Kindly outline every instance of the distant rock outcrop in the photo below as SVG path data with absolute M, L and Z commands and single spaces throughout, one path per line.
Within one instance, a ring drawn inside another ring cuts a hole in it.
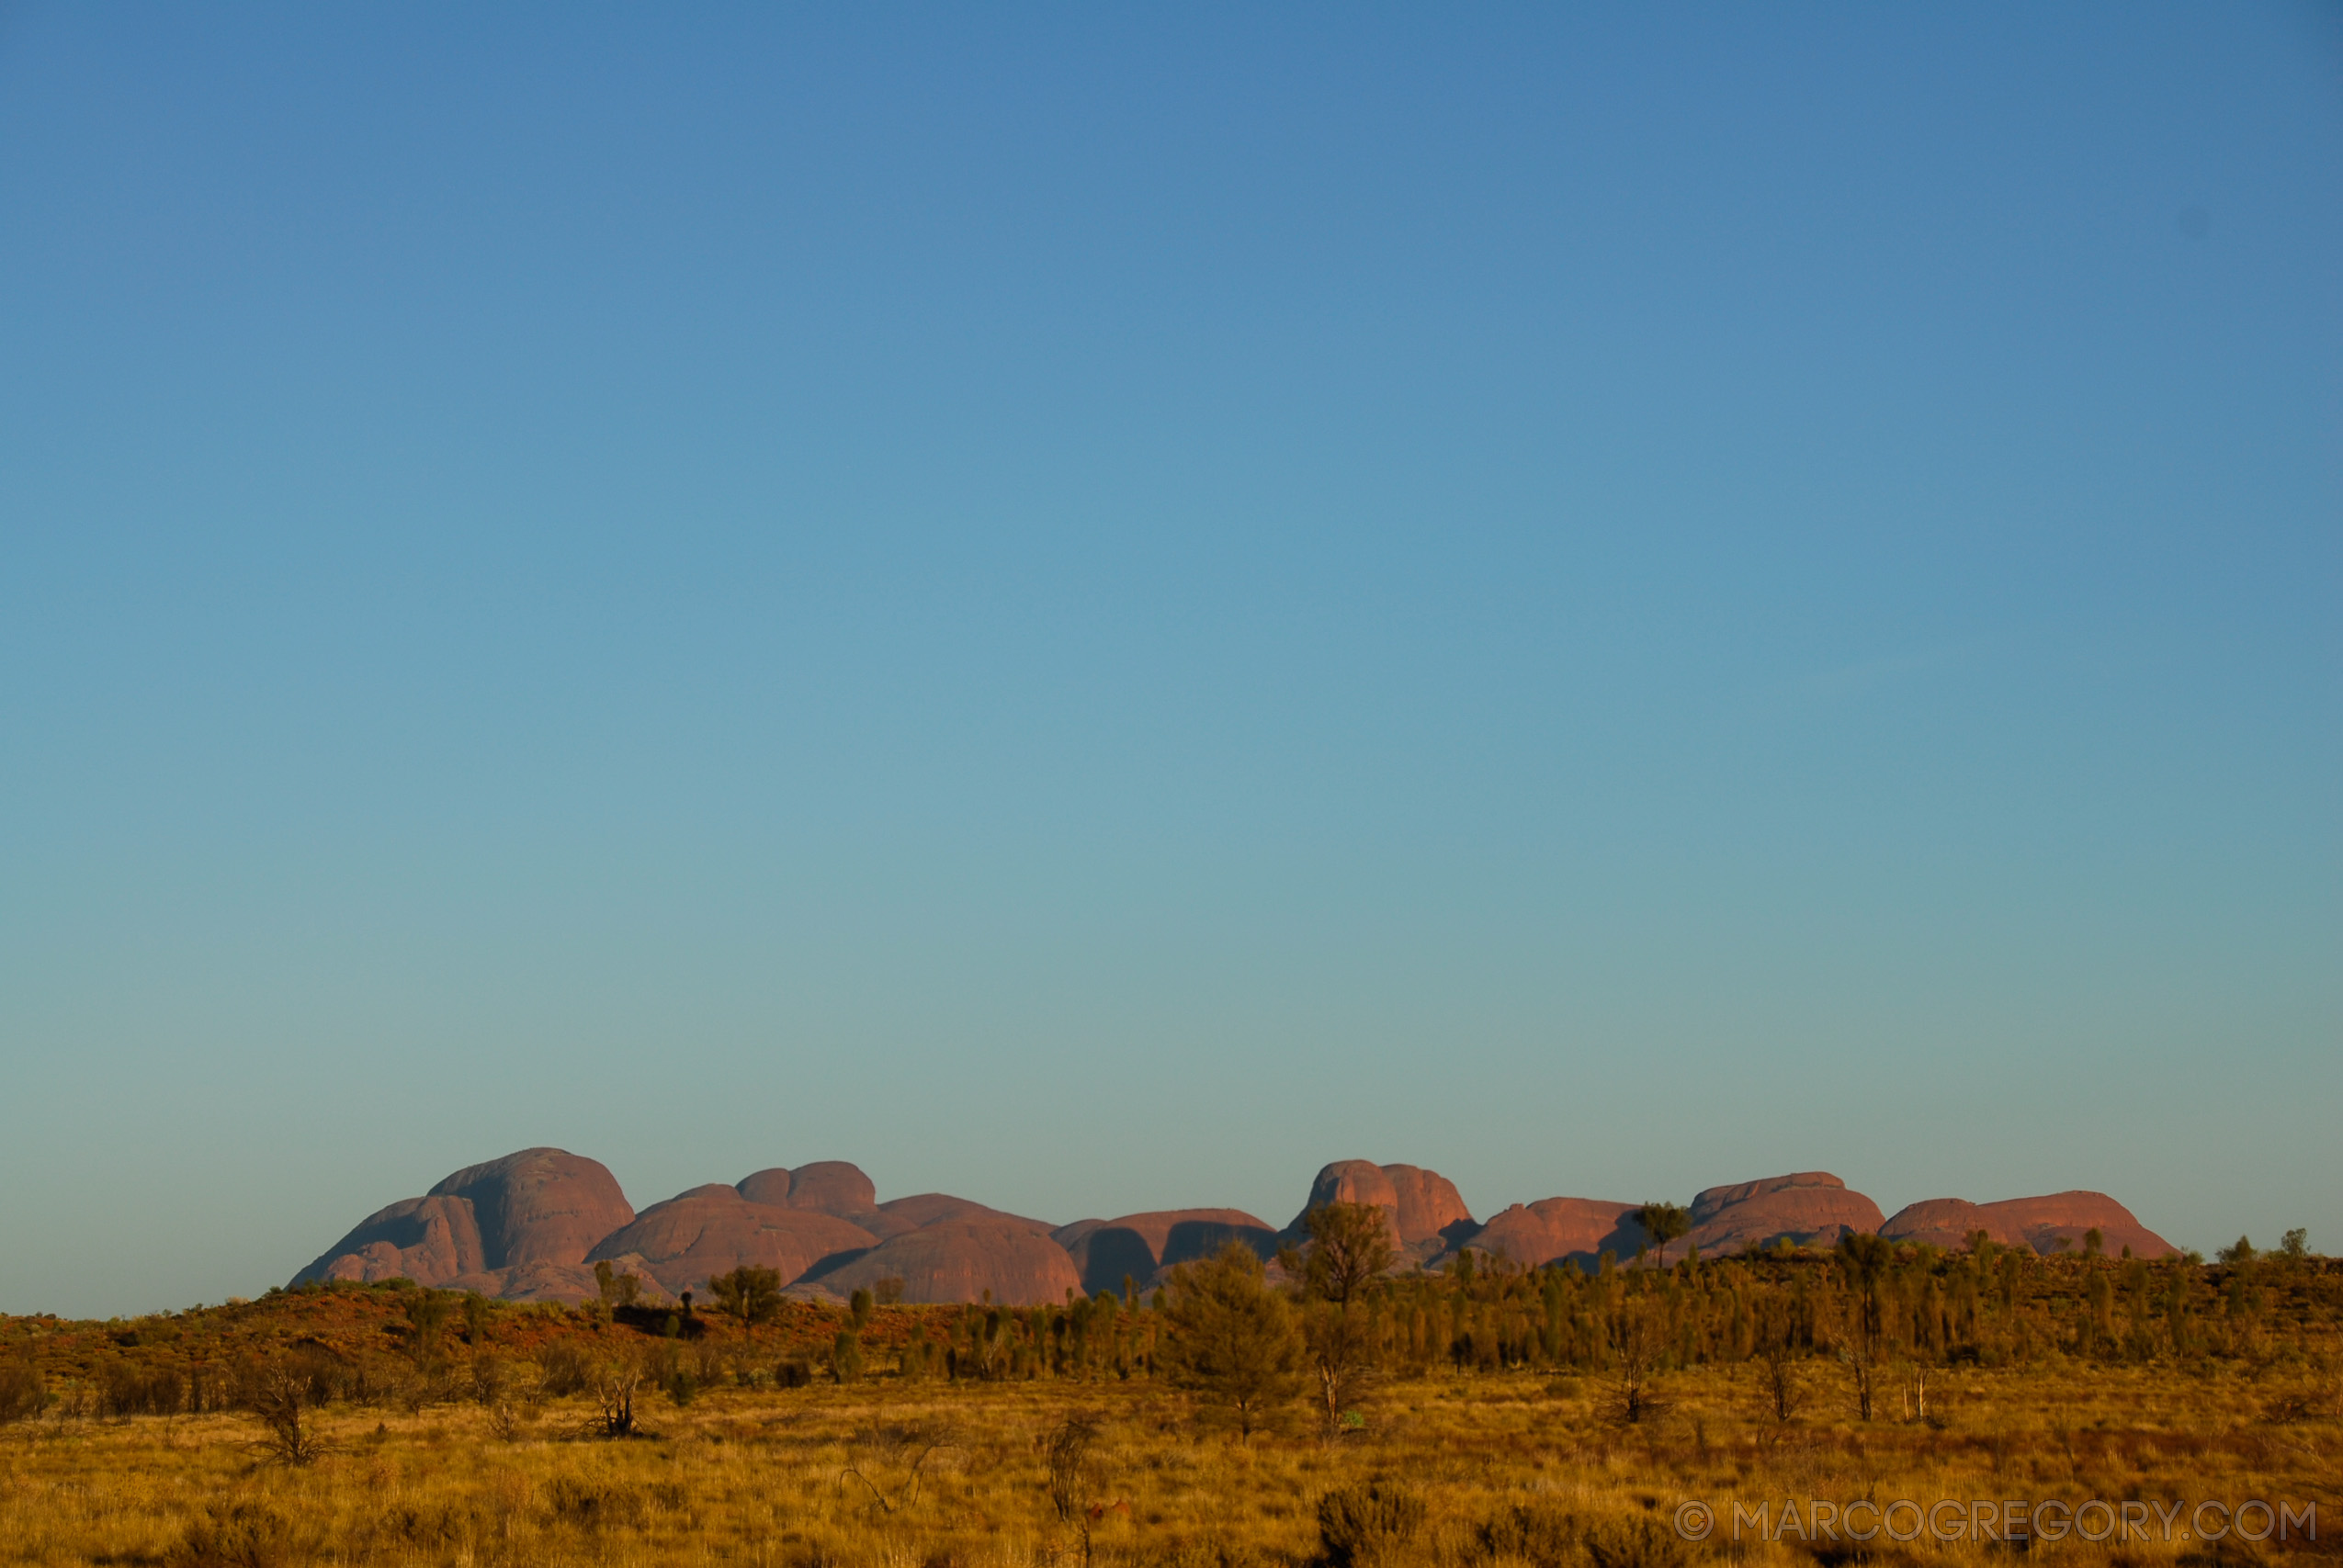
M 540 1146 L 456 1172 L 431 1189 L 431 1196 L 461 1197 L 473 1204 L 488 1269 L 498 1269 L 536 1262 L 581 1263 L 598 1241 L 635 1217 L 612 1173 L 598 1162 L 553 1148 Z
M 1687 1241 L 1707 1256 L 1751 1250 L 1786 1240 L 1796 1246 L 1832 1246 L 1843 1234 L 1877 1233 L 1885 1219 L 1873 1201 L 1847 1188 L 1839 1178 L 1825 1172 L 1804 1172 L 1709 1189 L 1696 1195 L 1688 1214 L 1692 1226 Z
M 1197 1209 L 1143 1213 L 1108 1220 L 1085 1219 L 1053 1231 L 1052 1238 L 1070 1254 L 1088 1295 L 1120 1290 L 1126 1278 L 1142 1289 L 1152 1286 L 1161 1270 L 1219 1252 L 1231 1240 L 1240 1241 L 1265 1258 L 1275 1248 L 1277 1233 L 1252 1214 L 1232 1209 Z
M 393 1280 L 524 1301 L 580 1302 L 595 1296 L 597 1261 L 639 1279 L 644 1302 L 663 1303 L 744 1263 L 775 1269 L 791 1297 L 828 1302 L 894 1278 L 910 1303 L 991 1300 L 1005 1306 L 1060 1302 L 1070 1289 L 1092 1293 L 1159 1283 L 1165 1270 L 1239 1241 L 1265 1257 L 1305 1237 L 1307 1213 L 1328 1201 L 1367 1203 L 1385 1213 L 1399 1269 L 1433 1265 L 1466 1247 L 1532 1268 L 1572 1259 L 1591 1270 L 1605 1251 L 1626 1266 L 1647 1241 L 1633 1203 L 1568 1197 L 1512 1205 L 1479 1225 L 1448 1179 L 1415 1165 L 1337 1160 L 1319 1171 L 1301 1215 L 1280 1233 L 1243 1210 L 1159 1210 L 1058 1226 L 945 1193 L 922 1193 L 879 1202 L 871 1178 L 843 1160 L 760 1169 L 734 1183 L 696 1186 L 637 1215 L 606 1167 L 556 1148 L 532 1148 L 456 1172 L 428 1192 L 378 1210 L 300 1272 L 293 1281 Z M 1692 1199 L 1690 1235 L 1667 1256 L 1723 1255 L 1779 1244 L 1828 1247 L 1852 1231 L 1952 1247 L 1978 1230 L 2005 1245 L 2081 1251 L 2088 1230 L 2100 1230 L 2107 1254 L 2165 1257 L 2175 1249 L 2105 1193 L 2075 1191 L 1983 1204 L 1945 1198 L 1912 1204 L 1887 1221 L 1873 1201 L 1828 1173 L 1804 1172 L 1711 1188 Z
M 2179 1249 L 2141 1224 L 2129 1210 L 2103 1192 L 2078 1190 L 1980 1204 L 1956 1199 L 1929 1200 L 1908 1205 L 1881 1225 L 1879 1234 L 1890 1239 L 1950 1247 L 1963 1247 L 1971 1234 L 1981 1230 L 1993 1241 L 2005 1246 L 2026 1246 L 2044 1254 L 2064 1250 L 2083 1251 L 2088 1231 L 2100 1229 L 2105 1254 L 2117 1257 L 2128 1247 L 2134 1256 L 2153 1258 L 2174 1255 Z
M 810 1281 L 842 1296 L 892 1278 L 902 1281 L 901 1301 L 911 1303 L 950 1303 L 989 1299 L 996 1304 L 1022 1306 L 1062 1303 L 1069 1290 L 1080 1291 L 1081 1280 L 1070 1255 L 1047 1235 L 1013 1220 L 945 1218 L 897 1236 L 840 1268 L 825 1270 Z
M 1435 1172 L 1402 1163 L 1381 1167 L 1366 1160 L 1353 1159 L 1331 1162 L 1319 1171 L 1305 1206 L 1283 1234 L 1296 1241 L 1304 1235 L 1308 1213 L 1330 1202 L 1371 1204 L 1387 1212 L 1396 1256 L 1402 1264 L 1422 1263 L 1467 1238 L 1477 1227 L 1454 1186 Z
M 302 1271 L 294 1280 L 334 1279 L 368 1282 L 402 1277 L 425 1286 L 438 1286 L 462 1276 L 483 1274 L 487 1267 L 472 1204 L 461 1198 L 428 1197 L 402 1200 L 374 1213 Z
M 893 1200 L 877 1206 L 877 1213 L 911 1229 L 919 1229 L 943 1221 L 997 1222 L 1008 1223 L 1046 1237 L 1057 1227 L 1047 1222 L 1004 1213 L 972 1201 L 941 1193 L 923 1193 Z
M 1468 1241 L 1470 1247 L 1531 1269 L 1573 1259 L 1591 1272 L 1606 1249 L 1624 1262 L 1647 1239 L 1633 1217 L 1639 1205 L 1608 1201 L 1559 1197 L 1513 1205 L 1495 1215 Z
M 635 1217 L 613 1177 L 599 1163 L 554 1148 L 536 1148 L 458 1171 L 435 1186 L 426 1197 L 402 1201 L 378 1212 L 295 1277 L 295 1283 L 325 1278 L 369 1281 L 401 1276 L 435 1288 L 468 1280 L 487 1294 L 507 1294 L 511 1270 L 540 1264 L 560 1267 L 581 1265 L 595 1242 Z
M 1430 1242 L 1448 1243 L 1460 1227 L 1469 1230 L 1475 1226 L 1472 1215 L 1453 1183 L 1437 1173 L 1410 1165 L 1394 1164 L 1381 1167 L 1396 1195 L 1396 1219 L 1402 1245 L 1411 1246 Z
M 850 1222 L 882 1239 L 917 1227 L 912 1221 L 882 1212 L 877 1202 L 875 1184 L 858 1167 L 843 1161 L 819 1161 L 790 1170 L 779 1168 L 760 1170 L 736 1184 L 736 1190 L 748 1201 L 830 1214 Z
M 844 1219 L 817 1211 L 748 1201 L 735 1187 L 717 1184 L 696 1189 L 646 1209 L 629 1224 L 604 1237 L 587 1261 L 638 1256 L 647 1273 L 670 1293 L 705 1290 L 709 1278 L 745 1265 L 775 1269 L 786 1286 L 824 1261 L 844 1255 L 856 1255 L 878 1245 L 879 1237 Z

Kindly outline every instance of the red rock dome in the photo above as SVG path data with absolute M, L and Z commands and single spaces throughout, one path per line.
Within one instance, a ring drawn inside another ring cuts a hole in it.
M 467 1198 L 474 1209 L 487 1269 L 498 1269 L 533 1262 L 578 1263 L 606 1235 L 634 1220 L 634 1213 L 610 1172 L 598 1162 L 553 1148 L 534 1148 L 458 1171 L 434 1186 L 430 1195 Z
M 1877 1233 L 1885 1218 L 1871 1199 L 1847 1189 L 1841 1179 L 1824 1172 L 1805 1172 L 1710 1189 L 1697 1194 L 1690 1210 L 1692 1230 L 1688 1240 L 1704 1255 L 1712 1256 L 1765 1247 L 1785 1238 L 1794 1245 L 1833 1246 L 1842 1234 Z
M 1448 1238 L 1450 1231 L 1460 1224 L 1470 1226 L 1473 1218 L 1454 1184 L 1435 1172 L 1403 1163 L 1380 1168 L 1394 1190 L 1398 1228 L 1402 1242 L 1409 1245 Z
M 1399 1201 L 1397 1188 L 1383 1168 L 1366 1160 L 1351 1159 L 1332 1162 L 1322 1168 L 1315 1179 L 1307 1200 L 1288 1230 L 1298 1230 L 1309 1212 L 1331 1202 L 1369 1203 L 1387 1210 L 1393 1214 L 1395 1236 Z
M 843 1267 L 821 1272 L 818 1283 L 843 1297 L 891 1278 L 903 1281 L 902 1301 L 908 1303 L 951 1303 L 990 1299 L 996 1304 L 1018 1306 L 1063 1303 L 1069 1291 L 1081 1291 L 1081 1279 L 1068 1253 L 1047 1236 L 1017 1221 L 942 1219 L 890 1239 Z
M 734 1184 L 735 1190 L 748 1201 L 779 1207 L 787 1207 L 793 1175 L 787 1168 L 770 1168 L 753 1173 Z
M 702 1188 L 647 1209 L 630 1224 L 605 1237 L 594 1249 L 588 1261 L 639 1255 L 648 1274 L 668 1292 L 705 1291 L 708 1278 L 745 1265 L 775 1269 L 785 1286 L 826 1259 L 875 1247 L 879 1238 L 845 1220 L 820 1213 L 747 1201 L 734 1188 L 719 1184 Z
M 1047 1237 L 1056 1227 L 1047 1222 L 1007 1213 L 969 1200 L 941 1193 L 923 1193 L 893 1200 L 879 1205 L 877 1213 L 913 1230 L 943 1221 L 995 1222 L 1009 1223 Z
M 1877 1235 L 1888 1239 L 1952 1249 L 1964 1247 L 1970 1235 L 1982 1230 L 1991 1241 L 2003 1245 L 2021 1245 L 2023 1238 L 1995 1220 L 1979 1205 L 1961 1199 L 1933 1199 L 1909 1204 L 1884 1222 Z
M 1051 1236 L 1072 1258 L 1087 1294 L 1118 1291 L 1126 1276 L 1142 1288 L 1151 1285 L 1161 1269 L 1217 1253 L 1231 1240 L 1241 1240 L 1264 1257 L 1275 1247 L 1276 1233 L 1252 1214 L 1230 1209 L 1194 1209 L 1142 1213 L 1110 1220 L 1083 1220 L 1058 1229 Z
M 793 1174 L 788 1197 L 789 1206 L 853 1218 L 877 1210 L 875 1184 L 857 1166 L 843 1161 L 819 1161 L 797 1168 Z
M 1639 1205 L 1615 1201 L 1558 1197 L 1511 1206 L 1493 1216 L 1467 1244 L 1474 1249 L 1503 1256 L 1511 1261 L 1532 1269 L 1573 1258 L 1591 1270 L 1604 1249 L 1624 1262 L 1645 1237 L 1632 1217 Z
M 437 1286 L 486 1270 L 485 1257 L 471 1202 L 459 1197 L 427 1197 L 401 1201 L 375 1213 L 297 1275 L 292 1283 L 331 1279 L 368 1282 L 402 1277 L 426 1286 Z

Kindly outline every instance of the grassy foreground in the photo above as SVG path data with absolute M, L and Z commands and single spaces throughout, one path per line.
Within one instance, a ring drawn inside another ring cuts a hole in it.
M 1374 1382 L 1338 1436 L 1326 1436 L 1298 1401 L 1242 1443 L 1195 1398 L 1148 1375 L 1134 1352 L 987 1377 L 902 1374 L 900 1348 L 966 1319 L 953 1309 L 880 1309 L 865 1335 L 877 1372 L 843 1383 L 817 1358 L 837 1324 L 816 1310 L 753 1332 L 711 1324 L 697 1341 L 558 1309 L 497 1307 L 419 1369 L 398 1292 L 377 1288 L 305 1293 L 123 1325 L 0 1319 L 0 1345 L 38 1348 L 45 1407 L 0 1429 L 0 1563 L 170 1565 L 437 1564 L 1071 1565 L 1353 1562 L 1678 1568 L 1713 1560 L 1805 1566 L 1874 1560 L 1972 1562 L 2008 1552 L 2115 1567 L 2316 1560 L 2343 1554 L 2343 1446 L 2331 1320 L 2298 1321 L 2248 1353 L 2115 1360 L 2043 1350 L 2022 1362 L 1929 1369 L 1925 1418 L 1911 1403 L 1918 1363 L 1881 1371 L 1871 1421 L 1858 1419 L 1844 1364 L 1817 1354 L 1794 1364 L 1805 1408 L 1783 1421 L 1763 1361 L 1696 1361 L 1655 1374 L 1640 1420 L 1621 1418 L 1614 1370 L 1432 1363 Z M 2090 1500 L 2317 1506 L 2317 1538 L 2196 1540 L 2185 1514 L 2133 1540 L 2005 1542 L 1802 1539 L 1683 1541 L 1670 1523 L 1682 1502 L 1798 1506 L 1892 1501 Z M 192 1373 L 260 1352 L 333 1360 L 345 1382 L 303 1418 L 323 1450 L 307 1463 L 288 1462 L 250 1408 Z M 607 1438 L 606 1386 L 579 1382 L 577 1345 L 650 1350 L 633 1438 Z

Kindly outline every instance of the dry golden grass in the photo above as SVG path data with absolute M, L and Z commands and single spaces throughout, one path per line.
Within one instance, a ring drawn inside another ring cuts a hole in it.
M 648 1436 L 619 1442 L 583 1437 L 591 1407 L 582 1398 L 541 1399 L 504 1418 L 479 1404 L 329 1405 L 320 1418 L 329 1451 L 306 1468 L 272 1460 L 251 1415 L 102 1417 L 51 1413 L 0 1431 L 0 1562 L 35 1564 L 1073 1564 L 1084 1558 L 1112 1564 L 1297 1562 L 1321 1551 L 1317 1505 L 1330 1491 L 1375 1480 L 1400 1483 L 1426 1506 L 1421 1530 L 1384 1544 L 1381 1561 L 1465 1565 L 1581 1561 L 1599 1568 L 1661 1568 L 1714 1556 L 1800 1567 L 1854 1556 L 1788 1542 L 1679 1548 L 1665 1525 L 1680 1500 L 2066 1498 L 2319 1502 L 2322 1540 L 2238 1544 L 2035 1542 L 2035 1556 L 2133 1566 L 2336 1552 L 2343 1447 L 2327 1364 L 2315 1354 L 2259 1364 L 2118 1367 L 2061 1361 L 1930 1375 L 1930 1421 L 1905 1420 L 1892 1373 L 1885 1419 L 1854 1421 L 1839 1368 L 1806 1363 L 1813 1411 L 1785 1427 L 1762 1413 L 1753 1365 L 1693 1367 L 1661 1379 L 1662 1415 L 1625 1427 L 1603 1418 L 1603 1377 L 1502 1372 L 1385 1382 L 1363 1409 L 1365 1426 L 1330 1444 L 1295 1429 L 1244 1445 L 1195 1423 L 1186 1398 L 1143 1381 L 866 1383 L 704 1393 L 683 1407 L 654 1393 L 641 1404 Z M 1075 1413 L 1102 1422 L 1084 1507 L 1062 1520 L 1048 1494 L 1047 1434 Z M 1495 1529 L 1519 1509 L 1565 1521 L 1562 1545 Z M 1923 1542 L 1902 1552 L 1958 1562 L 2002 1548 Z M 1658 1535 L 1602 1542 L 1602 1529 L 1636 1517 L 1658 1521 Z

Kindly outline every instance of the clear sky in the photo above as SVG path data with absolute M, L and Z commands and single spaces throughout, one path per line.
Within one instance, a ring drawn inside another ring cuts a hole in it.
M 2330 6 L 1165 7 L 8 6 L 0 26 L 0 1310 L 114 1314 L 258 1292 L 383 1204 L 472 1161 L 545 1143 L 603 1158 L 639 1204 L 769 1165 L 853 1158 L 890 1195 L 939 1188 L 1052 1218 L 1225 1202 L 1283 1224 L 1327 1159 L 1410 1160 L 1452 1176 L 1477 1213 L 1557 1193 L 1640 1201 L 1794 1168 L 1829 1168 L 1883 1203 L 2100 1187 L 2184 1247 L 2299 1226 L 2343 1241 L 2343 15 Z

